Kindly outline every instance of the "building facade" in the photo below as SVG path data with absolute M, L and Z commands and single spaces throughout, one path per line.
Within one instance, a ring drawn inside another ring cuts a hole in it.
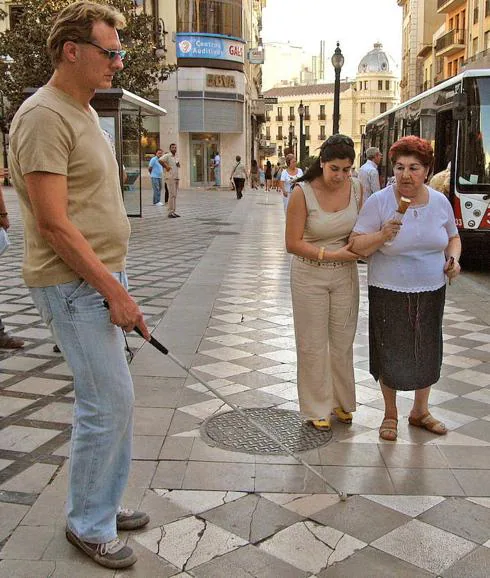
M 269 105 L 263 130 L 262 139 L 269 154 L 263 156 L 263 160 L 268 159 L 275 164 L 284 154 L 285 149 L 293 148 L 299 158 L 300 120 L 298 109 L 301 102 L 304 106 L 303 125 L 305 144 L 305 156 L 316 155 L 321 144 L 333 131 L 334 83 L 278 87 L 264 92 L 265 101 L 273 101 L 277 98 L 277 103 Z M 380 43 L 376 43 L 371 51 L 366 54 L 359 64 L 355 81 L 340 81 L 340 133 L 347 134 L 354 139 L 357 156 L 356 167 L 360 164 L 361 142 L 364 128 L 368 121 L 399 103 L 399 74 L 395 62 L 384 50 Z
M 181 161 L 181 187 L 206 187 L 214 184 L 213 157 L 220 151 L 222 180 L 227 181 L 238 153 L 247 164 L 258 154 L 260 124 L 265 118 L 265 109 L 261 98 L 261 66 L 263 59 L 260 36 L 262 10 L 266 0 L 178 0 L 171 2 L 159 0 L 160 15 L 176 40 L 167 47 L 179 67 L 159 88 L 160 104 L 167 109 L 168 115 L 160 120 L 160 146 L 166 150 L 171 143 L 177 144 Z
M 424 82 L 424 61 L 431 52 L 434 34 L 444 23 L 445 16 L 437 12 L 437 7 L 441 0 L 397 0 L 397 4 L 403 9 L 402 51 L 401 90 L 401 100 L 404 101 L 418 94 L 423 90 Z
M 398 0 L 398 4 L 404 7 L 403 53 L 408 55 L 410 46 L 409 39 L 420 35 L 417 29 L 419 20 L 410 17 L 410 12 L 416 4 L 420 13 L 422 3 L 424 5 L 425 17 L 433 26 L 440 23 L 439 27 L 434 30 L 430 43 L 418 43 L 417 64 L 416 70 L 422 71 L 422 78 L 418 77 L 415 86 L 419 85 L 414 94 L 410 90 L 410 75 L 409 58 L 404 58 L 402 72 L 402 101 L 456 75 L 463 70 L 470 68 L 490 68 L 490 0 L 437 0 L 435 7 L 431 7 L 432 12 L 427 12 L 428 2 L 414 2 L 414 0 Z

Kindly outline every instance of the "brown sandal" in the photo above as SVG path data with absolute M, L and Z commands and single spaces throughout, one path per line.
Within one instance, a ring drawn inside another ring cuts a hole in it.
M 396 441 L 397 437 L 397 428 L 398 420 L 393 418 L 384 418 L 382 423 L 379 429 L 379 437 L 386 441 Z
M 428 431 L 437 435 L 445 435 L 448 431 L 444 423 L 434 418 L 429 412 L 419 418 L 414 418 L 409 415 L 408 421 L 411 426 L 422 428 Z

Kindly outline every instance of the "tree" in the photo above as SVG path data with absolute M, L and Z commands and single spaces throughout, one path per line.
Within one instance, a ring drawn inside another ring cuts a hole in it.
M 3 105 L 2 132 L 6 132 L 11 119 L 26 96 L 23 94 L 24 88 L 41 86 L 48 81 L 52 73 L 52 65 L 46 50 L 46 42 L 54 19 L 59 11 L 71 2 L 67 0 L 23 0 L 22 5 L 23 10 L 15 26 L 0 35 L 0 90 Z M 136 93 L 145 98 L 155 97 L 157 90 L 157 82 L 166 80 L 168 76 L 177 67 L 155 57 L 156 42 L 155 33 L 156 25 L 154 17 L 137 11 L 133 0 L 92 0 L 102 4 L 109 4 L 117 9 L 125 16 L 127 25 L 125 29 L 120 31 L 121 41 L 128 53 L 124 62 L 124 70 L 115 76 L 113 85 Z M 5 19 L 6 13 L 1 11 L 0 18 Z

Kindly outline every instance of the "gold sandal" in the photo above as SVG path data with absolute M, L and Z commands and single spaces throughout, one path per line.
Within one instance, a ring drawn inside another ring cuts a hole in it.
M 331 428 L 330 420 L 329 420 L 325 418 L 320 418 L 316 420 L 309 420 L 309 421 L 313 426 L 316 429 L 326 431 L 330 430 Z
M 333 409 L 332 413 L 340 423 L 351 424 L 352 422 L 353 417 L 351 412 L 345 412 L 341 407 L 337 407 Z
M 379 437 L 386 441 L 396 441 L 397 437 L 397 428 L 398 420 L 393 418 L 384 418 L 381 425 L 379 429 Z
M 408 421 L 410 425 L 424 429 L 428 431 L 437 435 L 445 435 L 448 431 L 444 423 L 440 421 L 435 418 L 429 413 L 428 413 L 418 418 L 408 417 Z

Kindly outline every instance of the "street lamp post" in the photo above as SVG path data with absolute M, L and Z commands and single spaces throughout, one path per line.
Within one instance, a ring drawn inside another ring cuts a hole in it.
M 298 112 L 300 120 L 299 131 L 299 161 L 301 164 L 304 159 L 305 144 L 304 125 L 303 126 L 305 109 L 301 99 L 299 107 L 298 108 Z
M 293 149 L 293 142 L 294 128 L 292 124 L 289 125 L 288 134 L 289 139 L 288 142 L 288 148 L 290 153 L 294 152 Z
M 344 64 L 344 58 L 341 51 L 340 46 L 338 41 L 337 46 L 332 57 L 331 61 L 335 71 L 334 100 L 333 123 L 333 134 L 339 134 L 340 109 L 340 78 L 341 70 Z

